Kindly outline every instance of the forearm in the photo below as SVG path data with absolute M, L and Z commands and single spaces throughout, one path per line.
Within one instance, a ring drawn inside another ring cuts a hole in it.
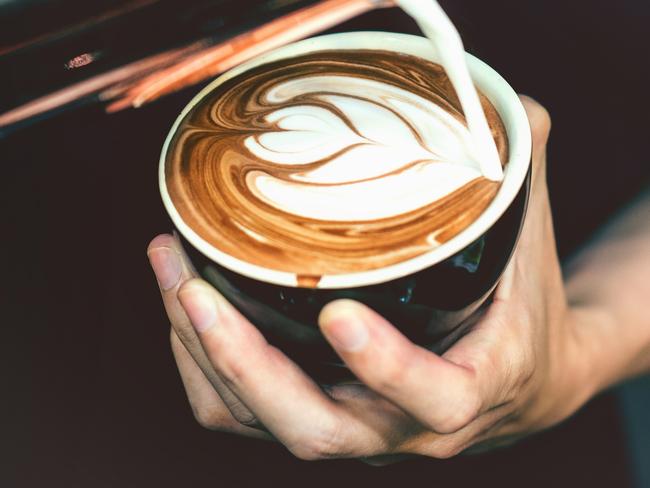
M 566 264 L 565 273 L 568 298 L 577 325 L 576 330 L 577 339 L 583 348 L 585 359 L 589 361 L 590 379 L 594 382 L 593 389 L 599 391 L 627 378 L 650 371 L 650 189 L 610 223 L 583 249 Z

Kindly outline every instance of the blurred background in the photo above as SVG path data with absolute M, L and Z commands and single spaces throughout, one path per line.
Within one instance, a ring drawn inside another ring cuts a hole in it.
M 0 422 L 0 487 L 64 487 L 281 486 L 389 486 L 422 483 L 440 486 L 531 486 L 650 487 L 650 379 L 642 378 L 599 396 L 566 422 L 509 448 L 490 453 L 447 460 L 417 459 L 382 468 L 372 468 L 355 461 L 304 462 L 292 458 L 281 446 L 203 430 L 192 417 L 168 344 L 169 327 L 145 253 L 148 242 L 158 233 L 172 230 L 156 189 L 159 151 L 174 118 L 205 82 L 200 76 L 166 85 L 170 94 L 146 91 L 152 76 L 201 56 L 227 38 L 317 2 L 283 0 L 120 0 L 1 0 L 0 5 L 0 296 L 2 332 Z M 548 108 L 553 118 L 549 155 L 549 181 L 560 256 L 566 257 L 650 182 L 648 139 L 650 104 L 650 3 L 633 0 L 495 0 L 491 2 L 440 0 L 463 36 L 467 49 L 499 71 L 517 91 L 533 96 Z M 333 27 L 329 31 L 378 30 L 419 33 L 413 22 L 396 8 L 371 11 Z

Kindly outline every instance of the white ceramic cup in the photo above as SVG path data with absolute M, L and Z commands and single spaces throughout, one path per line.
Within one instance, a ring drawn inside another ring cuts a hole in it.
M 476 85 L 487 97 L 499 113 L 505 126 L 509 144 L 509 154 L 503 182 L 496 196 L 481 216 L 460 233 L 443 244 L 425 253 L 405 261 L 382 268 L 359 272 L 323 276 L 317 286 L 326 289 L 356 287 L 380 283 L 413 273 L 446 259 L 462 249 L 482 235 L 503 214 L 515 197 L 522 185 L 529 166 L 531 154 L 531 137 L 527 116 L 518 96 L 505 80 L 488 65 L 467 53 L 467 61 L 471 75 Z M 258 57 L 233 69 L 218 77 L 197 94 L 178 116 L 165 141 L 160 158 L 159 177 L 160 190 L 164 204 L 174 224 L 182 235 L 198 250 L 211 260 L 235 272 L 260 281 L 286 286 L 297 286 L 296 274 L 269 269 L 240 260 L 219 250 L 200 237 L 181 217 L 168 194 L 165 177 L 165 159 L 170 142 L 184 116 L 209 93 L 225 81 L 263 64 L 321 50 L 378 49 L 413 55 L 436 62 L 436 52 L 428 39 L 411 35 L 382 32 L 352 32 L 327 35 L 311 38 L 285 46 Z

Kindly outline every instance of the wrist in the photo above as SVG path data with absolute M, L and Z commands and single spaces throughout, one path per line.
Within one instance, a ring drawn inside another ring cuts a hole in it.
M 598 306 L 586 305 L 574 305 L 567 310 L 567 327 L 570 338 L 572 362 L 568 363 L 577 369 L 581 384 L 576 386 L 579 395 L 585 397 L 584 402 L 608 388 L 619 381 L 622 373 L 621 352 L 617 349 L 614 335 L 615 329 L 615 320 L 607 310 Z
M 579 307 L 574 307 L 566 309 L 552 329 L 549 345 L 548 370 L 541 373 L 542 383 L 534 402 L 535 406 L 530 413 L 534 430 L 547 428 L 568 418 L 603 389 L 603 378 L 607 376 L 597 346 L 600 342 L 595 340 L 589 324 L 604 320 L 596 310 Z

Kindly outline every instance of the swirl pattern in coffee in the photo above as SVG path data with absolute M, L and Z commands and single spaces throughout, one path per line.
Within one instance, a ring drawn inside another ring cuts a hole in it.
M 385 267 L 418 256 L 446 242 L 471 224 L 492 201 L 500 185 L 483 177 L 472 155 L 470 136 L 455 93 L 442 68 L 424 59 L 378 50 L 335 50 L 312 53 L 259 66 L 224 82 L 202 99 L 183 119 L 170 144 L 165 165 L 166 190 L 184 222 L 213 247 L 240 260 L 270 269 L 288 272 L 305 277 L 357 272 Z M 504 127 L 495 109 L 484 96 L 480 97 L 502 161 L 506 161 L 507 143 Z

